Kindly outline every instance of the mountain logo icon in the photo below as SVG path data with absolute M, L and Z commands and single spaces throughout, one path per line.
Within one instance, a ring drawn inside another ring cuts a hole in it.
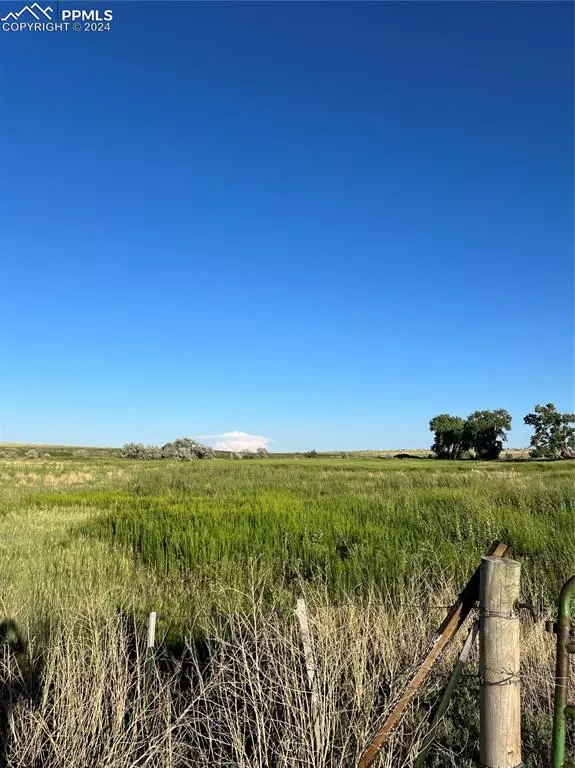
M 31 5 L 25 5 L 20 11 L 16 12 L 12 11 L 10 12 L 0 19 L 0 21 L 8 21 L 12 20 L 17 21 L 23 15 L 27 18 L 27 14 L 32 16 L 37 21 L 52 21 L 52 16 L 53 8 L 48 6 L 44 8 L 35 2 Z

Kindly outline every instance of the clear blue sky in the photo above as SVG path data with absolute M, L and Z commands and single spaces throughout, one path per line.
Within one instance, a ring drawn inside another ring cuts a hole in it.
M 527 445 L 529 434 L 521 420 L 535 403 L 553 401 L 563 410 L 573 409 L 573 5 L 569 3 L 223 3 L 115 2 L 112 32 L 97 34 L 0 33 L 0 249 L 2 264 L 1 440 L 116 445 L 129 440 L 160 443 L 180 435 L 209 435 L 239 430 L 272 438 L 271 450 L 425 447 L 431 443 L 428 418 L 445 411 L 464 416 L 479 408 L 508 408 L 516 422 L 509 445 Z M 21 5 L 1 2 L 2 13 Z

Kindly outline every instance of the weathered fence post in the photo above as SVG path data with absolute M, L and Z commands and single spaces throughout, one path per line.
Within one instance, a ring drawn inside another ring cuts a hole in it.
M 301 597 L 297 602 L 295 614 L 298 620 L 301 640 L 304 653 L 304 657 L 310 692 L 311 714 L 312 716 L 315 747 L 319 752 L 322 742 L 322 727 L 320 711 L 319 680 L 317 674 L 317 668 L 314 650 L 309 625 L 305 600 Z
M 147 644 L 147 649 L 153 649 L 155 645 L 155 637 L 156 619 L 157 615 L 155 611 L 150 612 L 148 619 Z
M 520 629 L 519 618 L 516 608 L 519 596 L 520 574 L 520 563 L 512 560 L 486 556 L 482 558 L 480 581 L 480 764 L 485 768 L 517 768 L 522 764 L 521 749 L 520 678 Z

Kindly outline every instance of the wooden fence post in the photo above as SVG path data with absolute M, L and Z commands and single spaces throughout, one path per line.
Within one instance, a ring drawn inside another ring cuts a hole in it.
M 522 763 L 521 754 L 520 669 L 520 627 L 517 609 L 520 580 L 520 562 L 487 556 L 482 558 L 480 582 L 480 764 L 485 768 L 518 768 Z
M 150 612 L 148 619 L 147 645 L 147 649 L 153 649 L 155 645 L 155 639 L 156 617 L 157 615 L 155 611 Z
M 306 670 L 308 678 L 311 701 L 311 713 L 312 717 L 315 746 L 316 750 L 320 749 L 322 742 L 322 728 L 320 712 L 319 682 L 317 674 L 317 669 L 315 655 L 309 625 L 305 600 L 301 597 L 297 602 L 295 614 L 298 620 L 300 633 L 304 655 Z

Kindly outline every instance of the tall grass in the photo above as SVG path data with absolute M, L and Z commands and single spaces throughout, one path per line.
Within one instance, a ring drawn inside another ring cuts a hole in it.
M 336 605 L 308 599 L 318 669 L 321 736 L 316 742 L 297 625 L 274 610 L 263 610 L 260 596 L 252 595 L 252 612 L 227 614 L 224 622 L 209 620 L 203 642 L 187 640 L 177 659 L 159 652 L 152 665 L 143 646 L 144 631 L 134 636 L 132 622 L 89 612 L 81 616 L 55 614 L 45 648 L 33 650 L 28 660 L 6 648 L 0 660 L 0 697 L 7 713 L 6 764 L 17 768 L 133 768 L 144 765 L 166 768 L 206 768 L 213 765 L 252 768 L 306 766 L 353 767 L 380 718 L 386 713 L 415 664 L 437 622 L 439 608 L 428 606 L 424 588 L 409 590 L 391 611 L 374 599 Z M 525 724 L 548 713 L 543 736 L 530 727 L 531 749 L 525 760 L 528 768 L 544 767 L 546 760 L 552 669 L 551 646 L 535 627 L 524 625 L 523 702 Z M 471 664 L 458 694 L 457 704 L 442 723 L 437 744 L 430 757 L 430 765 L 472 768 L 477 758 L 477 681 Z M 383 751 L 380 766 L 412 767 L 425 726 L 426 710 L 435 699 L 458 649 L 454 647 L 445 657 L 403 725 Z M 28 671 L 40 668 L 41 685 Z M 441 594 L 442 601 L 454 597 L 450 591 Z
M 110 768 L 209 766 L 350 766 L 397 692 L 450 604 L 493 538 L 504 539 L 522 564 L 523 595 L 550 617 L 561 583 L 575 571 L 575 513 L 573 463 L 497 463 L 315 459 L 251 462 L 139 463 L 109 459 L 78 462 L 0 462 L 3 502 L 0 512 L 0 562 L 4 583 L 0 596 L 0 675 L 0 763 L 20 768 L 100 766 Z M 525 752 L 528 768 L 544 767 L 549 746 L 553 643 L 540 626 L 523 624 L 522 659 Z M 477 755 L 477 670 L 472 664 L 443 723 L 429 766 L 471 766 Z M 455 643 L 414 705 L 404 726 L 382 756 L 382 766 L 412 766 L 425 719 L 458 650 Z M 293 606 L 303 592 L 308 601 L 321 681 L 322 741 L 315 744 L 306 680 Z M 154 673 L 142 646 L 148 610 L 157 610 L 159 646 Z
M 86 507 L 98 512 L 78 527 L 78 535 L 98 538 L 126 551 L 161 574 L 190 574 L 209 593 L 214 581 L 243 590 L 247 571 L 265 573 L 270 591 L 299 589 L 302 582 L 325 586 L 333 598 L 380 589 L 395 594 L 415 571 L 432 567 L 430 589 L 435 576 L 464 579 L 494 538 L 503 539 L 525 566 L 525 585 L 539 595 L 553 592 L 573 567 L 575 547 L 573 476 L 563 465 L 548 465 L 536 471 L 526 467 L 498 470 L 443 465 L 440 471 L 428 470 L 429 463 L 417 462 L 418 468 L 398 469 L 390 465 L 367 471 L 356 465 L 344 470 L 329 463 L 311 468 L 270 463 L 263 469 L 231 471 L 227 467 L 173 467 L 140 474 L 121 490 L 88 490 L 31 496 L 27 502 L 45 507 Z

